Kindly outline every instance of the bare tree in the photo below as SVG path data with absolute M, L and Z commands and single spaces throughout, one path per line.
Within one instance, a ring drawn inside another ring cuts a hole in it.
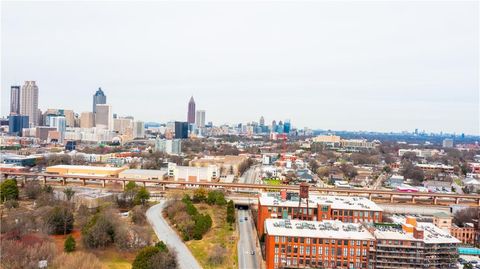
M 218 265 L 222 264 L 226 256 L 227 251 L 225 250 L 227 249 L 218 244 L 217 244 L 213 247 L 212 247 L 209 253 L 208 262 L 212 265 L 218 266 Z

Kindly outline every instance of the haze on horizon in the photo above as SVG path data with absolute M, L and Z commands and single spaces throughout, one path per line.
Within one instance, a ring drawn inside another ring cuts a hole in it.
M 98 87 L 102 87 L 115 113 L 121 116 L 131 115 L 140 120 L 163 122 L 171 120 L 186 120 L 188 99 L 193 95 L 198 109 L 206 109 L 206 119 L 217 124 L 256 121 L 263 115 L 266 121 L 291 119 L 293 126 L 319 129 L 389 131 L 418 130 L 480 134 L 479 87 L 479 3 L 475 1 L 466 2 L 446 1 L 309 2 L 113 2 L 28 2 L 2 1 L 1 15 L 2 115 L 8 115 L 10 85 L 22 85 L 25 80 L 36 80 L 40 91 L 39 105 L 43 112 L 47 108 L 73 109 L 77 113 L 91 110 L 92 96 Z

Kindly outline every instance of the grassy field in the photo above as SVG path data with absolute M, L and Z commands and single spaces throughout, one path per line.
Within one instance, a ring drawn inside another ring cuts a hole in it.
M 282 185 L 282 181 L 281 180 L 271 179 L 265 179 L 263 180 L 265 184 L 270 185 Z
M 200 213 L 208 213 L 212 218 L 213 223 L 211 229 L 204 236 L 202 240 L 192 240 L 186 243 L 186 244 L 204 269 L 217 269 L 221 268 L 230 269 L 238 268 L 237 244 L 238 240 L 238 235 L 235 229 L 235 224 L 231 227 L 226 221 L 226 206 L 212 206 L 205 204 L 197 204 L 195 205 Z M 228 250 L 223 264 L 217 266 L 213 266 L 208 263 L 209 250 L 213 248 L 216 244 L 220 244 Z
M 80 231 L 74 230 L 72 233 L 72 235 L 75 239 L 77 247 L 76 246 L 76 251 L 82 251 L 94 254 L 101 262 L 104 269 L 130 269 L 132 263 L 136 256 L 136 252 L 130 252 L 118 251 L 114 245 L 104 249 L 86 250 L 81 241 Z M 50 237 L 52 237 L 57 247 L 57 253 L 62 253 L 63 249 L 64 243 L 66 236 L 60 235 L 55 235 Z

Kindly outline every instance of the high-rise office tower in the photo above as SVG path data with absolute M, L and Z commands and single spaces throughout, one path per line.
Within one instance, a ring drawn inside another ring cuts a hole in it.
M 10 115 L 16 115 L 20 114 L 20 90 L 21 90 L 20 86 L 11 86 L 10 103 Z
M 91 128 L 95 126 L 94 119 L 94 113 L 92 112 L 82 112 L 80 118 L 80 127 L 83 128 Z
M 273 120 L 272 123 L 271 130 L 272 132 L 276 132 L 277 128 L 277 124 L 275 120 Z
M 187 122 L 190 124 L 194 124 L 195 122 L 195 102 L 193 96 L 192 96 L 188 104 L 188 109 Z
M 189 123 L 187 122 L 180 122 L 176 121 L 175 124 L 175 138 L 178 139 L 184 139 L 188 138 L 188 129 Z
M 205 127 L 205 110 L 198 110 L 196 113 L 196 124 L 198 128 L 201 128 Z
M 263 116 L 261 116 L 259 121 L 259 125 L 262 126 L 266 125 L 265 124 L 265 121 Z
M 66 124 L 66 120 L 65 116 L 51 116 L 50 119 L 49 126 L 51 127 L 55 127 L 58 132 L 59 132 L 60 136 L 59 142 L 63 142 L 65 136 Z
M 104 104 L 97 104 L 96 106 L 95 121 L 95 126 L 97 127 L 104 128 L 109 130 L 113 130 L 113 119 L 112 108 L 110 105 Z
M 133 134 L 134 138 L 144 138 L 145 136 L 145 129 L 144 122 L 142 121 L 136 121 L 135 120 L 133 129 Z
M 29 126 L 37 126 L 39 118 L 38 113 L 38 103 L 39 91 L 35 81 L 26 81 L 21 90 L 20 99 L 20 114 L 23 115 L 29 116 Z
M 24 128 L 28 128 L 29 124 L 29 118 L 28 116 L 20 115 L 10 115 L 9 118 L 9 132 L 11 135 L 22 136 L 23 127 Z
M 75 125 L 75 114 L 73 110 L 63 110 L 63 115 L 65 116 L 66 124 L 67 127 L 74 127 Z
M 289 119 L 287 119 L 286 121 L 285 119 L 284 126 L 284 133 L 288 133 L 286 134 L 290 133 L 291 127 L 291 123 Z
M 96 105 L 101 104 L 106 104 L 106 96 L 100 87 L 93 96 L 93 113 L 96 113 Z

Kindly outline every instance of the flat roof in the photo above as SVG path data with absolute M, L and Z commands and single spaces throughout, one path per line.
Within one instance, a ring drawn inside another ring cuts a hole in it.
M 165 170 L 159 170 L 141 169 L 128 169 L 123 171 L 119 174 L 122 176 L 129 175 L 135 175 L 154 176 L 163 175 L 167 173 L 167 171 Z
M 343 196 L 329 196 L 311 195 L 310 193 L 309 202 L 309 207 L 320 205 L 330 205 L 332 209 L 346 209 L 364 211 L 383 211 L 383 209 L 381 208 L 374 202 L 365 197 Z M 288 200 L 282 201 L 279 193 L 262 193 L 260 197 L 260 204 L 266 206 L 298 207 L 298 200 Z M 302 207 L 306 207 L 305 203 L 302 203 Z
M 334 239 L 357 240 L 373 240 L 375 239 L 371 233 L 364 227 L 360 224 L 350 223 L 346 223 L 336 220 L 313 221 L 295 220 L 271 219 L 267 219 L 265 222 L 265 230 L 268 235 L 275 236 L 285 236 L 302 237 L 319 238 Z
M 87 170 L 104 171 L 110 171 L 114 172 L 125 169 L 121 167 L 105 167 L 97 166 L 77 165 L 54 165 L 56 166 L 51 166 L 47 167 L 47 169 L 51 168 L 64 169 L 83 169 Z
M 461 241 L 456 238 L 452 236 L 447 232 L 439 228 L 432 223 L 422 222 L 417 222 L 417 228 L 423 230 L 424 234 L 424 239 L 417 239 L 413 237 L 413 233 L 409 233 L 405 232 L 402 228 L 389 227 L 385 226 L 377 226 L 374 234 L 377 239 L 392 240 L 422 241 L 426 244 L 454 243 L 461 243 Z M 392 220 L 398 224 L 405 224 L 405 218 L 397 217 Z

